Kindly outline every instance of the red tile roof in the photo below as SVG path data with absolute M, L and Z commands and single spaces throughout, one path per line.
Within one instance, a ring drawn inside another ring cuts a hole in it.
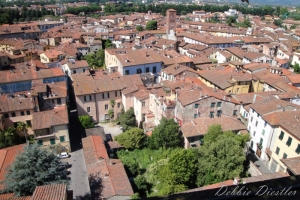
M 10 193 L 6 194 L 0 194 L 0 199 L 3 200 L 31 200 L 31 196 L 22 196 L 20 197 L 14 196 L 14 193 Z
M 115 196 L 125 196 L 130 197 L 133 193 L 133 191 L 126 173 L 121 161 L 118 159 L 109 159 L 107 153 L 106 149 L 101 136 L 91 136 L 82 139 L 83 146 L 83 150 L 85 157 L 85 161 L 87 169 L 89 175 L 94 175 L 99 176 L 102 180 L 102 186 L 101 193 L 99 198 L 106 199 Z
M 220 124 L 223 130 L 226 131 L 235 131 L 246 130 L 245 126 L 242 122 L 237 119 L 232 117 L 222 116 L 223 117 L 211 118 L 207 117 L 203 117 L 192 120 L 192 121 L 185 124 L 181 127 L 181 131 L 182 131 L 184 137 L 191 137 L 195 136 L 204 135 L 206 134 L 209 127 L 210 126 L 214 124 Z
M 63 200 L 66 198 L 67 194 L 67 188 L 65 184 L 56 184 L 54 185 L 50 185 L 38 186 L 36 187 L 31 199 L 32 200 Z
M 32 130 L 36 130 L 41 129 L 50 128 L 53 126 L 68 124 L 69 120 L 68 119 L 68 113 L 67 108 L 64 104 L 63 106 L 61 106 L 49 111 L 38 112 L 34 112 L 32 118 Z
M 19 145 L 13 146 L 12 147 L 4 148 L 0 150 L 0 182 L 3 181 L 4 181 L 6 172 L 6 170 L 14 161 L 17 154 L 23 151 L 25 145 L 23 144 Z M 0 189 L 1 191 L 4 187 L 4 185 L 0 184 Z

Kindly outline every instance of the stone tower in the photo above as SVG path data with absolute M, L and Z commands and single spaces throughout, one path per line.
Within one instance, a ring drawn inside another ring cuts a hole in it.
M 168 9 L 166 12 L 166 20 L 167 26 L 166 31 L 167 35 L 170 34 L 170 30 L 172 29 L 173 26 L 175 29 L 176 23 L 176 10 L 172 9 Z

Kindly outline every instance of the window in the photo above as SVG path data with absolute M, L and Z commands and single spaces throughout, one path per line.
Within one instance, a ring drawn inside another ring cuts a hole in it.
M 253 115 L 251 118 L 251 123 L 253 120 Z
M 102 93 L 102 98 L 105 99 L 105 95 L 106 94 Z
M 254 137 L 256 135 L 256 131 L 254 131 L 253 133 Z
M 289 137 L 286 143 L 287 146 L 290 146 L 292 142 L 292 138 L 290 137 Z
M 57 100 L 57 104 L 60 105 L 61 105 L 61 98 L 58 98 Z
M 237 88 L 236 90 L 237 94 L 239 92 L 239 88 Z
M 215 107 L 215 103 L 213 101 L 211 104 L 211 108 L 214 108 Z
M 83 69 L 83 72 L 85 72 L 85 69 Z
M 142 71 L 139 67 L 136 71 L 137 74 L 141 74 L 142 72 Z
M 91 95 L 86 95 L 88 96 L 84 96 L 84 101 L 87 102 L 91 101 L 92 99 Z
M 120 108 L 120 103 L 117 103 L 117 108 Z
M 30 115 L 30 111 L 26 111 L 26 114 L 29 115 Z
M 54 100 L 54 99 L 51 100 L 52 102 L 53 105 L 55 103 Z
M 65 136 L 60 136 L 60 142 L 64 142 L 65 140 Z
M 265 133 L 265 129 L 263 129 L 262 134 L 264 137 Z
M 234 110 L 233 112 L 233 116 L 237 116 L 237 110 Z
M 142 102 L 142 107 L 146 106 L 145 105 L 145 102 Z
M 31 120 L 26 120 L 26 122 L 27 126 L 32 127 Z
M 260 141 L 260 145 L 264 144 L 263 143 L 263 138 L 261 138 Z
M 73 70 L 73 74 L 76 74 L 76 70 Z
M 296 151 L 297 154 L 300 154 L 300 144 L 298 144 Z
M 285 152 L 283 155 L 283 159 L 286 159 L 287 158 L 287 154 Z
M 265 120 L 264 127 L 268 126 L 267 125 L 267 122 Z
M 42 140 L 38 140 L 38 145 L 43 145 L 43 141 Z
M 125 70 L 125 75 L 129 75 L 129 70 Z
M 279 137 L 280 140 L 282 140 L 284 136 L 284 132 L 282 130 Z
M 4 114 L 5 119 L 6 118 L 9 118 L 9 115 L 8 114 Z
M 256 128 L 258 124 L 258 121 L 256 121 L 255 124 Z
M 217 102 L 217 107 L 221 107 L 221 102 Z
M 194 119 L 197 118 L 198 115 L 196 114 L 194 114 Z
M 199 104 L 195 104 L 195 108 L 196 110 L 199 106 Z
M 221 117 L 221 110 L 218 110 L 217 113 L 217 117 Z
M 279 155 L 280 149 L 278 146 L 276 149 L 276 152 L 274 152 L 278 155 Z
M 150 68 L 148 67 L 146 67 L 146 73 L 149 73 L 150 72 Z
M 14 111 L 13 113 L 11 113 L 12 118 L 13 117 L 16 117 L 16 115 Z
M 155 75 L 156 71 L 156 66 L 154 66 L 152 70 L 152 71 Z
M 90 107 L 87 107 L 87 112 L 90 113 Z
M 115 92 L 115 97 L 119 96 L 118 95 L 118 92 L 116 90 Z
M 55 139 L 53 138 L 50 139 L 50 144 L 53 145 L 55 144 Z
M 210 118 L 214 118 L 214 112 L 210 112 Z
M 110 98 L 110 96 L 108 92 L 107 94 L 107 98 Z
M 24 116 L 25 114 L 25 112 L 23 111 L 21 111 L 21 116 Z
M 108 104 L 105 104 L 105 110 L 108 110 Z

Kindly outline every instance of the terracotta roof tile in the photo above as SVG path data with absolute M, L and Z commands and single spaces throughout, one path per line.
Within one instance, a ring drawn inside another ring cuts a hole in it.
M 67 186 L 64 184 L 54 184 L 56 185 L 51 185 L 37 186 L 32 196 L 31 200 L 47 200 L 51 199 L 56 200 L 62 200 L 66 198 L 67 194 Z
M 299 175 L 300 173 L 300 157 L 292 157 L 294 158 L 281 159 L 282 163 L 287 166 L 290 171 L 295 175 Z
M 214 118 L 205 117 L 197 118 L 185 124 L 181 127 L 181 131 L 182 131 L 184 137 L 191 137 L 195 136 L 204 135 L 206 134 L 209 127 L 210 126 L 216 124 L 220 124 L 224 132 L 225 131 L 238 131 L 247 129 L 243 123 L 237 119 L 231 117 L 224 116 L 220 117 Z
M 68 113 L 67 108 L 64 104 L 63 106 L 61 106 L 49 111 L 38 112 L 34 112 L 32 116 L 32 130 L 37 130 L 41 129 L 50 128 L 53 126 L 55 126 L 69 123 L 68 117 Z

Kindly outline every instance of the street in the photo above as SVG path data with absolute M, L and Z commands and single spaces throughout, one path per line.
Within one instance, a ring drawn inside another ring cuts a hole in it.
M 88 174 L 87 172 L 83 151 L 82 149 L 71 153 L 71 157 L 69 158 L 69 162 L 72 166 L 70 169 L 71 174 L 68 176 L 71 178 L 70 189 L 73 190 L 73 199 L 86 199 L 87 196 L 90 196 L 90 189 L 88 179 Z

